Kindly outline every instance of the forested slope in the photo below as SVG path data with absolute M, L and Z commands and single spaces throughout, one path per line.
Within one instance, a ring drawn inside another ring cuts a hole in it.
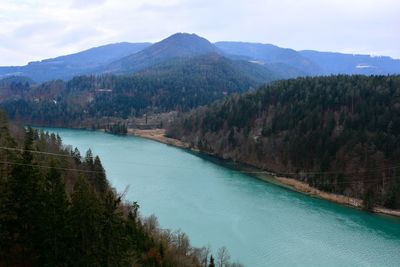
M 145 113 L 152 112 L 166 112 L 176 110 L 187 111 L 195 107 L 213 102 L 235 92 L 243 92 L 262 83 L 276 79 L 273 73 L 264 68 L 252 63 L 237 61 L 233 61 L 216 54 L 209 54 L 204 56 L 176 59 L 152 67 L 132 75 L 119 76 L 115 75 L 89 76 L 78 76 L 67 82 L 61 81 L 52 81 L 37 85 L 31 85 L 27 83 L 16 82 L 0 85 L 0 105 L 8 114 L 11 119 L 40 125 L 63 126 L 78 126 L 86 119 L 96 119 L 108 117 L 126 118 L 130 116 L 140 116 Z
M 370 207 L 375 203 L 391 208 L 400 208 L 400 76 L 332 76 L 331 77 L 301 78 L 277 82 L 241 96 L 235 95 L 224 100 L 183 115 L 168 128 L 168 135 L 185 141 L 203 151 L 212 153 L 224 158 L 246 163 L 301 180 L 326 191 L 348 195 L 364 199 L 366 206 Z
M 0 114 L 0 266 L 152 266 L 206 266 L 210 255 L 208 248 L 197 249 L 190 246 L 187 236 L 183 233 L 160 230 L 154 217 L 144 218 L 139 216 L 137 202 L 124 202 L 123 195 L 118 194 L 109 186 L 100 159 L 92 155 L 89 150 L 82 159 L 78 150 L 63 146 L 59 136 L 36 131 L 31 128 L 25 130 L 14 126 L 9 127 L 2 112 Z

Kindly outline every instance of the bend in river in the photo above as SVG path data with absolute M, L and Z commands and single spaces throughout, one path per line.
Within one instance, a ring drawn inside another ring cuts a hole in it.
M 137 137 L 123 137 L 97 132 L 63 129 L 44 129 L 53 132 L 58 132 L 65 143 L 78 147 L 82 154 L 89 148 L 101 158 L 111 184 L 120 192 L 130 185 L 126 198 L 130 201 L 138 201 L 143 215 L 156 214 L 162 228 L 179 229 L 188 234 L 194 246 L 199 246 L 210 244 L 214 252 L 221 246 L 225 246 L 229 249 L 233 261 L 237 260 L 249 267 L 278 266 L 400 266 L 400 219 L 387 217 L 367 213 L 306 196 L 257 179 L 209 161 L 180 149 Z

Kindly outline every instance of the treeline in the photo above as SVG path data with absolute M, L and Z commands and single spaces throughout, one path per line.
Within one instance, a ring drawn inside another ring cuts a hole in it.
M 132 75 L 124 75 L 78 76 L 67 82 L 61 81 L 52 81 L 37 85 L 30 85 L 26 83 L 13 83 L 13 88 L 6 84 L 0 87 L 0 105 L 8 114 L 11 119 L 43 125 L 60 126 L 74 126 L 92 118 L 101 118 L 105 117 L 124 118 L 141 116 L 145 113 L 159 113 L 177 110 L 187 111 L 195 107 L 207 104 L 234 92 L 242 92 L 261 82 L 261 78 L 267 75 L 246 69 L 246 65 L 235 66 L 228 60 L 217 55 L 209 55 L 211 56 L 172 61 L 167 64 L 153 67 Z
M 180 139 L 205 152 L 212 153 L 224 158 L 249 164 L 270 171 L 304 181 L 313 186 L 326 191 L 364 199 L 364 205 L 369 209 L 376 205 L 397 209 L 400 207 L 400 76 L 332 76 L 330 77 L 300 78 L 277 82 L 241 96 L 235 95 L 224 100 L 183 115 L 169 127 L 167 134 L 171 137 Z
M 190 246 L 188 237 L 184 234 L 160 229 L 154 216 L 147 218 L 140 217 L 137 202 L 125 203 L 122 195 L 118 194 L 109 186 L 100 159 L 93 156 L 90 149 L 83 158 L 78 150 L 63 146 L 59 136 L 28 128 L 24 130 L 7 124 L 4 114 L 0 114 L 0 266 L 208 266 L 211 252 L 206 248 L 197 249 Z
M 128 128 L 126 124 L 118 122 L 119 123 L 109 124 L 108 124 L 105 130 L 105 132 L 117 135 L 126 135 L 128 131 Z

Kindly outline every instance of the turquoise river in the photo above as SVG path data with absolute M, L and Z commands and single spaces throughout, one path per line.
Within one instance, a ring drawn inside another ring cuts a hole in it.
M 61 129 L 45 129 L 51 132 L 58 132 L 64 143 L 78 147 L 82 155 L 90 147 L 94 154 L 100 156 L 112 186 L 121 192 L 129 185 L 126 200 L 139 202 L 142 215 L 147 216 L 153 214 L 157 216 L 161 227 L 175 230 L 179 229 L 188 234 L 193 246 L 210 245 L 214 252 L 221 246 L 227 246 L 233 261 L 238 261 L 248 267 L 275 266 L 353 266 L 400 266 L 400 219 L 371 214 L 300 194 L 257 179 L 180 149 L 137 137 L 121 137 L 93 131 Z

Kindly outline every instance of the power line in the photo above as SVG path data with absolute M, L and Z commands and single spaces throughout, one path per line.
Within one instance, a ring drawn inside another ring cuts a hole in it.
M 330 185 L 341 184 L 351 184 L 360 182 L 361 183 L 370 182 L 374 182 L 383 181 L 392 180 L 400 178 L 400 176 L 394 176 L 390 177 L 382 178 L 362 180 L 344 181 L 340 181 L 334 182 L 328 181 L 330 182 L 319 181 L 311 183 L 311 187 L 313 185 L 325 185 L 332 184 Z M 295 179 L 294 178 L 288 178 L 291 179 Z M 294 180 L 301 181 L 296 179 Z M 302 182 L 304 182 L 303 180 Z
M 67 168 L 57 167 L 42 165 L 34 164 L 30 164 L 14 162 L 4 161 L 0 161 L 0 163 L 4 164 L 13 165 L 23 166 L 36 167 L 50 169 L 66 170 L 73 171 L 89 173 L 103 173 L 100 171 L 85 170 L 79 169 Z
M 8 150 L 13 151 L 15 151 L 24 152 L 24 151 L 32 153 L 42 154 L 56 156 L 67 157 L 71 158 L 75 158 L 75 156 L 64 154 L 56 153 L 46 152 L 34 150 L 23 149 L 17 148 L 4 147 L 0 147 L 0 149 Z
M 297 172 L 280 173 L 278 174 L 287 175 L 308 175 L 327 174 L 342 174 L 347 175 L 364 173 L 381 170 L 389 170 L 396 169 L 400 168 L 400 165 L 393 165 L 395 166 L 376 168 L 372 169 L 368 169 L 358 172 L 342 172 L 338 171 L 324 172 L 301 172 L 303 171 Z M 241 171 L 242 173 L 257 174 L 270 174 L 273 172 L 265 171 Z
M 363 171 L 359 172 L 341 172 L 337 171 L 325 172 L 294 172 L 280 173 L 278 174 L 287 175 L 296 175 L 300 174 L 304 175 L 331 174 L 342 174 L 347 175 L 363 173 L 375 171 L 380 170 L 387 170 L 396 169 L 400 168 L 400 165 L 393 165 L 395 166 L 384 167 L 371 169 L 367 169 Z M 0 149 L 23 152 L 25 151 L 33 153 L 48 155 L 55 156 L 67 157 L 72 158 L 76 158 L 76 156 L 65 154 L 46 152 L 34 150 L 30 150 L 19 148 L 4 147 L 0 147 Z M 124 162 L 122 163 L 140 165 L 154 166 L 169 167 L 170 165 L 153 164 L 142 162 Z M 271 174 L 271 172 L 267 171 L 240 171 L 239 169 L 240 172 L 248 174 Z M 183 167 L 178 167 L 181 168 Z
M 387 181 L 394 180 L 400 178 L 400 176 L 393 176 L 389 177 L 385 177 L 373 179 L 369 179 L 361 180 L 360 179 L 348 181 L 330 181 L 324 180 L 326 181 L 320 181 L 324 178 L 320 177 L 316 179 L 318 180 L 311 182 L 313 183 L 309 184 L 310 186 L 321 185 L 331 185 L 346 184 L 363 183 L 372 182 Z M 269 172 L 260 172 L 257 174 L 267 174 L 271 176 L 279 177 L 279 175 Z M 304 182 L 308 184 L 306 181 L 304 181 L 294 178 L 288 177 L 284 177 L 282 178 L 292 179 L 297 181 Z M 350 178 L 345 176 L 344 178 Z M 245 172 L 244 172 L 244 173 L 248 174 Z
M 41 165 L 35 164 L 30 164 L 14 162 L 4 161 L 0 161 L 0 163 L 5 164 L 11 165 L 26 166 L 43 168 L 50 169 L 54 169 L 72 171 L 88 173 L 103 173 L 99 171 L 86 170 L 69 168 L 56 167 L 52 166 Z M 316 181 L 311 184 L 309 184 L 310 186 L 321 185 L 330 185 L 347 184 L 351 184 L 360 182 L 363 183 L 367 182 L 384 181 L 400 178 L 400 176 L 395 176 L 391 177 L 375 179 L 364 180 L 346 181 L 340 181 L 334 182 L 328 181 L 330 182 L 324 181 Z M 292 178 L 289 178 L 289 179 L 293 179 L 302 182 L 306 182 Z M 218 177 L 221 178 L 227 178 L 225 177 Z
M 48 155 L 52 156 L 56 156 L 72 158 L 76 159 L 77 157 L 72 155 L 56 153 L 45 152 L 41 151 L 24 149 L 20 148 L 2 147 L 0 147 L 0 149 L 23 152 L 26 151 L 32 153 Z M 123 161 L 119 160 L 117 161 L 110 161 L 112 162 L 116 162 L 120 163 L 133 165 L 137 165 L 141 166 L 144 165 L 152 167 L 156 166 L 161 167 L 170 167 L 170 165 L 156 164 L 149 163 L 145 162 L 141 162 Z M 178 167 L 178 168 L 183 169 L 182 167 Z

